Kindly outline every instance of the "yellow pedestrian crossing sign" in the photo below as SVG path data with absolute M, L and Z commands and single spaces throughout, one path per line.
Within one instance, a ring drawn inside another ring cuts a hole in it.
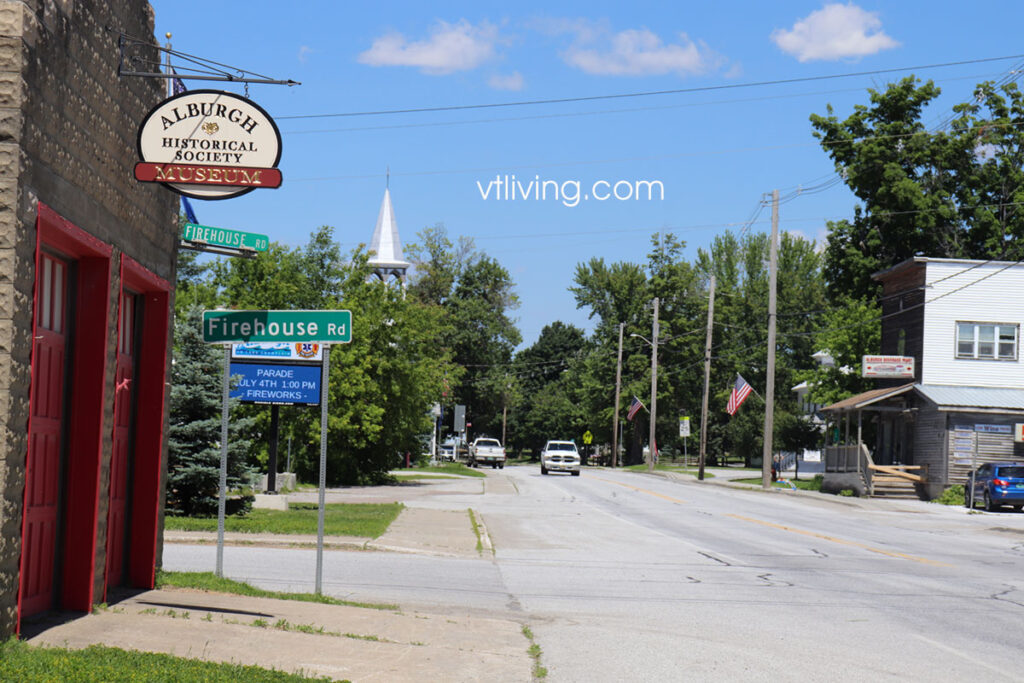
M 583 434 L 582 438 L 585 445 L 590 445 L 593 440 L 593 435 L 589 429 Z

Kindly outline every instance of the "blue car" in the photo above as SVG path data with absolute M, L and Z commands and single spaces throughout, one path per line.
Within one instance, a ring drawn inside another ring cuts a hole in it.
M 1005 505 L 1011 505 L 1018 511 L 1024 507 L 1024 463 L 1005 462 L 1001 463 L 986 463 L 969 475 L 965 489 L 965 506 L 973 508 L 981 501 L 987 511 L 995 511 Z

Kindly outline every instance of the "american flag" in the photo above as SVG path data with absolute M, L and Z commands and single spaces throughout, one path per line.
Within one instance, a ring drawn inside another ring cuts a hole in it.
M 627 413 L 627 420 L 632 421 L 641 408 L 645 408 L 641 401 L 635 396 L 634 396 L 630 407 Z
M 737 379 L 731 392 L 727 407 L 727 411 L 729 415 L 734 415 L 742 404 L 747 398 L 752 391 L 752 387 L 743 379 L 741 375 L 737 374 Z
M 198 220 L 191 204 L 185 196 L 181 196 L 181 201 L 184 212 L 188 221 L 194 224 L 198 224 Z
M 172 79 L 172 94 L 177 95 L 183 93 L 187 91 L 186 87 L 182 81 L 177 75 L 175 71 L 172 69 L 174 76 Z

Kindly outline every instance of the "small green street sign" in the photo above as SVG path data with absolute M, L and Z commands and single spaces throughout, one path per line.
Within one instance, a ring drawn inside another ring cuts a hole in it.
M 237 249 L 250 249 L 256 251 L 266 251 L 269 244 L 269 237 L 261 234 L 244 232 L 189 223 L 184 223 L 182 231 L 182 239 L 186 241 Z
M 204 311 L 202 326 L 203 340 L 208 343 L 246 342 L 317 342 L 325 344 L 347 343 L 351 341 L 352 316 L 349 310 L 259 310 L 255 311 Z

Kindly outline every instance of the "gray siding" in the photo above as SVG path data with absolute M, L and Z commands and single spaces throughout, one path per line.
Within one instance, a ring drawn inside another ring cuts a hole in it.
M 949 413 L 949 441 L 951 447 L 950 474 L 946 485 L 963 484 L 972 468 L 987 462 L 1012 461 L 1024 461 L 1024 444 L 1014 442 L 1012 433 L 996 433 L 981 431 L 972 431 L 976 425 L 1000 425 L 1012 427 L 1015 422 L 1024 422 L 1024 418 L 1020 417 L 962 413 Z M 957 453 L 952 450 L 953 446 L 959 440 L 961 444 Z M 966 445 L 967 440 L 973 441 L 973 450 Z M 969 439 L 967 435 L 970 430 L 974 437 Z M 966 462 L 969 452 L 972 457 L 970 462 Z M 957 426 L 971 429 L 956 430 Z
M 939 411 L 933 406 L 925 404 L 919 410 L 916 416 L 914 431 L 914 465 L 926 465 L 928 469 L 927 479 L 932 482 L 946 483 L 947 471 L 947 457 L 946 414 Z

